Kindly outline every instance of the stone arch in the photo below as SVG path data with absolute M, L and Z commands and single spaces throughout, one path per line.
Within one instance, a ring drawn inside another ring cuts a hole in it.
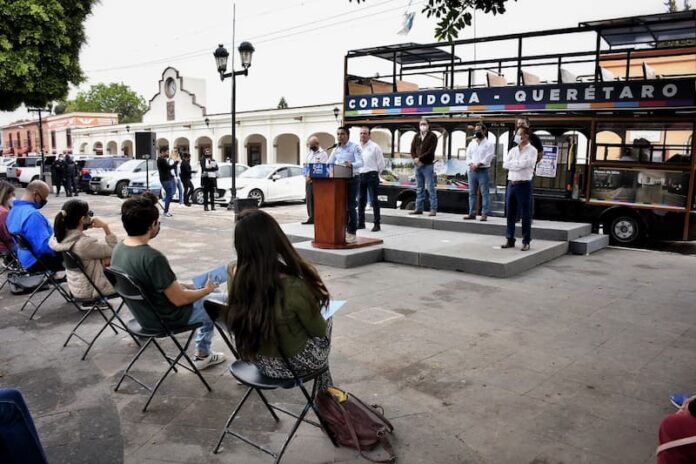
M 201 136 L 196 139 L 194 147 L 195 153 L 192 157 L 192 159 L 196 157 L 196 161 L 200 161 L 203 156 L 205 150 L 207 149 L 212 151 L 213 147 L 213 143 L 211 138 L 207 136 Z
M 336 140 L 334 135 L 324 132 L 315 132 L 309 136 L 314 136 L 318 137 L 320 146 L 322 148 L 325 150 L 327 149 L 336 143 Z M 307 143 L 309 139 L 308 136 Z
M 93 152 L 98 155 L 102 155 L 103 153 L 103 146 L 102 142 L 95 142 L 93 145 Z
M 167 138 L 158 138 L 156 142 L 156 150 L 158 154 L 161 148 L 165 148 L 169 149 L 170 148 L 170 144 Z
M 182 153 L 190 153 L 190 143 L 188 138 L 184 137 L 180 137 L 175 139 L 173 146 L 173 148 L 175 148 L 179 151 L 180 155 Z
M 268 158 L 267 155 L 267 140 L 262 134 L 250 134 L 244 141 L 244 145 L 246 153 L 246 158 L 239 161 L 250 166 L 267 163 Z
M 117 155 L 118 153 L 118 145 L 116 141 L 109 141 L 107 144 L 106 150 L 106 154 L 111 155 Z
M 392 146 L 391 134 L 389 131 L 382 129 L 378 129 L 374 128 L 376 129 L 371 130 L 370 135 L 372 140 L 379 145 L 383 152 L 385 156 L 389 157 L 392 152 Z
M 277 163 L 300 164 L 300 139 L 297 135 L 290 133 L 284 133 L 275 137 L 273 145 L 275 153 L 275 159 Z
M 225 161 L 229 158 L 231 161 L 232 154 L 233 152 L 231 140 L 232 140 L 232 136 L 228 134 L 223 136 L 218 140 L 217 145 L 218 152 L 216 158 L 219 161 Z M 238 153 L 238 139 L 235 145 L 235 152 Z M 238 155 L 236 161 L 239 162 L 239 158 Z
M 133 141 L 131 140 L 124 140 L 121 144 L 121 153 L 123 156 L 132 157 L 134 152 L 133 145 Z
M 86 153 L 89 146 L 90 145 L 86 142 L 84 142 L 80 144 L 79 153 L 83 154 Z

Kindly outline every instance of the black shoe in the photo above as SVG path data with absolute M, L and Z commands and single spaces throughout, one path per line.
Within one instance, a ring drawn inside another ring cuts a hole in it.
M 207 211 L 205 212 L 209 211 L 209 208 L 208 207 L 204 207 L 204 211 Z
M 422 215 L 423 213 L 423 211 L 421 210 L 415 210 L 408 213 L 411 215 Z
M 191 207 L 191 204 L 189 203 L 185 203 L 183 204 L 187 207 Z
M 528 244 L 523 244 L 522 249 L 521 247 L 521 251 L 529 251 L 530 249 L 530 244 L 526 243 Z
M 377 232 L 381 231 L 381 229 L 380 224 L 376 223 L 377 224 L 374 224 L 372 229 L 370 230 L 373 232 Z
M 306 225 L 310 225 L 314 224 L 314 221 L 312 220 L 307 220 L 303 222 L 301 222 L 301 224 Z
M 357 229 L 366 229 L 366 227 L 364 223 L 360 224 L 357 227 Z
M 211 211 L 215 211 L 216 210 L 213 206 L 211 209 Z
M 465 220 L 475 220 L 476 218 L 476 216 L 474 215 L 466 215 L 462 218 Z
M 515 247 L 515 242 L 513 241 L 507 241 L 505 244 L 501 245 L 501 247 L 502 249 L 513 248 Z

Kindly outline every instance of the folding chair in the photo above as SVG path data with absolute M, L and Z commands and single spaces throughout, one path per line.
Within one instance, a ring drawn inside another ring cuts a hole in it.
M 271 378 L 263 375 L 255 364 L 238 360 L 233 362 L 229 369 L 234 378 L 247 387 L 247 390 L 227 421 L 216 447 L 213 452 L 218 454 L 225 438 L 228 434 L 233 436 L 274 458 L 274 463 L 280 463 L 283 455 L 302 422 L 310 424 L 321 429 L 326 433 L 326 429 L 323 424 L 320 417 L 316 412 L 314 401 L 317 391 L 317 378 L 328 370 L 328 366 L 303 376 L 298 376 L 284 356 L 285 363 L 294 377 L 290 379 L 281 379 Z M 231 430 L 232 423 L 253 391 L 256 391 L 273 418 L 277 423 L 280 419 L 275 411 L 281 412 L 296 419 L 291 430 L 279 452 L 271 450 L 236 432 Z M 285 389 L 299 388 L 307 401 L 299 415 L 278 406 L 269 403 L 262 391 L 272 391 L 280 388 Z M 314 411 L 320 421 L 318 423 L 305 418 L 310 409 Z M 313 381 L 311 395 L 307 390 L 304 384 Z M 206 306 L 219 305 L 219 302 L 205 301 Z M 332 436 L 327 433 L 334 446 L 339 446 Z
M 80 360 L 84 360 L 94 344 L 101 334 L 109 327 L 117 334 L 119 329 L 128 333 L 138 346 L 140 346 L 139 340 L 126 329 L 126 325 L 119 314 L 124 304 L 123 300 L 116 310 L 112 305 L 109 300 L 120 297 L 117 293 L 106 295 L 97 287 L 85 268 L 80 258 L 71 251 L 66 251 L 62 253 L 64 266 L 66 270 L 81 273 L 91 286 L 98 293 L 98 298 L 78 298 L 71 294 L 71 295 L 76 302 L 91 305 L 90 309 L 82 316 L 69 335 L 63 346 L 66 347 L 73 336 L 86 344 L 88 344 Z M 105 321 L 105 323 L 92 339 L 88 341 L 76 332 L 77 330 L 90 315 L 96 311 Z M 105 309 L 100 306 L 100 304 L 106 304 L 111 314 L 110 318 L 104 313 Z
M 114 287 L 116 291 L 131 311 L 134 317 L 137 317 L 131 306 L 132 302 L 142 302 L 156 315 L 160 328 L 143 328 L 136 319 L 129 320 L 125 327 L 133 335 L 147 340 L 128 365 L 113 391 L 117 391 L 126 377 L 132 380 L 149 391 L 150 395 L 142 410 L 145 413 L 155 394 L 170 372 L 178 372 L 177 365 L 197 375 L 208 391 L 213 391 L 209 385 L 186 352 L 196 330 L 203 324 L 197 323 L 179 327 L 170 327 L 159 315 L 155 307 L 147 297 L 140 286 L 129 275 L 107 267 L 105 274 Z M 132 375 L 129 370 L 152 343 L 157 349 L 170 366 L 152 387 L 147 385 Z M 178 349 L 178 354 L 174 357 L 168 356 L 156 339 L 169 338 Z M 189 332 L 189 335 L 183 347 L 175 335 Z M 189 365 L 179 362 L 183 357 Z
M 49 270 L 40 256 L 34 252 L 29 241 L 22 234 L 12 234 L 19 248 L 29 252 L 45 270 L 37 274 L 43 276 L 39 285 L 36 286 L 20 309 L 23 312 L 27 305 L 32 304 L 35 308 L 29 319 L 33 319 L 38 310 L 51 295 L 56 291 L 64 298 L 66 302 L 71 303 L 79 311 L 81 311 L 80 307 L 74 300 L 67 290 L 63 288 L 62 284 L 65 280 L 59 280 L 55 278 L 55 273 Z M 37 306 L 32 300 L 33 297 L 47 285 L 52 288 Z
M 13 250 L 13 244 L 9 244 L 3 241 L 4 244 L 7 251 L 0 254 L 0 276 L 5 276 L 5 280 L 0 286 L 0 292 L 9 281 L 9 277 L 14 274 L 24 273 L 24 270 L 16 255 Z

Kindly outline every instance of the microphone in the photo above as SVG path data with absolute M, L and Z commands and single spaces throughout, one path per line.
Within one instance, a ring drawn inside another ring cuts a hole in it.
M 338 145 L 338 143 L 336 143 L 330 146 L 331 147 L 326 148 L 326 151 L 336 148 Z

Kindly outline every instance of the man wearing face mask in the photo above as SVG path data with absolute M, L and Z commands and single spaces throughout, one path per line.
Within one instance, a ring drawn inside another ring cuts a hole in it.
M 437 145 L 437 137 L 429 128 L 429 123 L 424 117 L 419 124 L 420 131 L 413 139 L 411 147 L 411 155 L 414 160 L 417 189 L 416 208 L 409 214 L 418 215 L 423 214 L 425 195 L 424 190 L 427 188 L 430 205 L 430 211 L 429 216 L 435 216 L 437 209 L 437 196 L 435 184 L 435 176 L 433 164 L 435 152 Z
M 507 220 L 506 243 L 500 248 L 515 248 L 515 226 L 517 211 L 521 211 L 523 244 L 521 251 L 526 251 L 530 250 L 531 234 L 531 201 L 533 192 L 532 183 L 536 161 L 536 148 L 531 145 L 530 138 L 530 130 L 523 126 L 516 131 L 520 141 L 519 145 L 512 148 L 504 158 L 503 166 L 508 172 L 508 187 L 506 193 L 506 216 Z
M 219 169 L 217 162 L 212 157 L 210 150 L 206 149 L 204 153 L 204 158 L 201 163 L 201 184 L 203 189 L 204 203 L 204 210 L 209 211 L 209 203 L 211 211 L 215 211 L 215 192 L 217 188 L 217 172 Z
M 480 189 L 482 201 L 482 210 L 481 221 L 487 221 L 487 217 L 490 213 L 489 174 L 490 165 L 495 153 L 495 146 L 487 137 L 488 132 L 486 127 L 483 123 L 475 124 L 475 138 L 470 143 L 467 149 L 466 155 L 469 166 L 468 176 L 469 188 L 469 214 L 463 217 L 466 220 L 476 218 L 476 213 L 477 193 Z
M 34 253 L 40 257 L 45 267 L 27 250 L 18 249 L 19 261 L 26 270 L 31 273 L 49 270 L 54 272 L 63 270 L 62 258 L 56 254 L 49 246 L 50 239 L 53 234 L 53 229 L 46 217 L 41 214 L 39 210 L 45 206 L 50 192 L 49 186 L 43 181 L 37 180 L 29 183 L 20 199 L 15 200 L 7 218 L 7 229 L 12 234 L 20 234 L 28 241 Z
M 326 163 L 328 160 L 328 154 L 319 146 L 319 139 L 315 136 L 310 136 L 308 143 L 309 151 L 306 157 L 305 162 L 306 192 L 306 202 L 308 217 L 308 219 L 301 224 L 314 224 L 314 212 L 313 191 L 313 187 L 309 169 L 309 164 L 322 163 Z
M 198 323 L 202 323 L 196 334 L 196 348 L 194 363 L 199 370 L 225 361 L 225 354 L 211 351 L 214 328 L 213 323 L 201 303 L 195 303 L 211 294 L 216 288 L 209 275 L 204 287 L 196 290 L 193 285 L 179 282 L 166 257 L 148 243 L 160 233 L 159 214 L 157 208 L 158 199 L 151 193 L 126 200 L 121 206 L 121 220 L 128 236 L 113 249 L 111 267 L 125 273 L 134 279 L 142 288 L 148 299 L 158 311 L 158 315 L 172 328 Z M 130 302 L 129 308 L 143 329 L 159 330 L 160 325 L 159 320 L 146 303 Z

